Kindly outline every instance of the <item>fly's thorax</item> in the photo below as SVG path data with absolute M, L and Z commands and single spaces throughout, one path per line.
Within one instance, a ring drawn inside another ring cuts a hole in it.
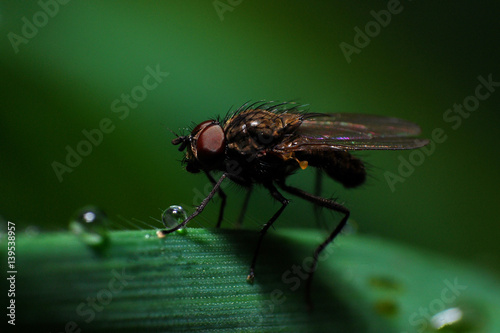
M 254 154 L 260 151 L 270 149 L 279 142 L 283 140 L 284 136 L 294 131 L 301 123 L 301 115 L 295 114 L 277 113 L 259 109 L 255 110 L 247 110 L 236 115 L 229 119 L 224 128 L 226 135 L 228 149 L 238 152 L 244 155 L 249 154 Z

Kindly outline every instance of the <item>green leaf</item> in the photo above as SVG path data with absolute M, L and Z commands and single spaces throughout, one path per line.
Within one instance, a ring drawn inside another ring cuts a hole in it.
M 305 273 L 315 247 L 326 237 L 324 233 L 303 229 L 271 231 L 265 238 L 256 269 L 256 278 L 253 285 L 246 282 L 249 266 L 257 241 L 258 233 L 253 231 L 198 229 L 188 229 L 186 234 L 172 234 L 160 240 L 153 231 L 130 231 L 110 232 L 108 247 L 100 251 L 86 245 L 71 233 L 41 234 L 35 236 L 19 235 L 16 246 L 16 326 L 35 331 L 50 330 L 54 332 L 105 331 L 136 332 L 148 331 L 261 332 L 432 332 L 431 317 L 444 309 L 455 309 L 449 313 L 462 314 L 462 319 L 446 328 L 445 332 L 500 332 L 500 285 L 494 278 L 479 270 L 441 257 L 377 239 L 356 235 L 343 235 L 325 250 L 313 282 L 314 309 L 309 312 L 305 300 Z

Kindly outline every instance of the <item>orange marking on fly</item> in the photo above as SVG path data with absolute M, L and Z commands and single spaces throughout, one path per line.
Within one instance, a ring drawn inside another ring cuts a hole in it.
M 282 154 L 282 157 L 285 161 L 290 159 L 294 159 L 299 165 L 302 170 L 305 170 L 308 166 L 308 161 L 301 161 L 294 156 L 296 155 L 292 152 L 290 152 L 288 153 Z

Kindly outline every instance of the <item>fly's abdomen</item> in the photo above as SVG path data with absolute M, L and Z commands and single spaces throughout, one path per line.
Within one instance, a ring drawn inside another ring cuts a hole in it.
M 349 153 L 344 151 L 316 151 L 314 152 L 296 152 L 295 155 L 299 160 L 306 160 L 310 166 L 319 168 L 326 172 L 328 176 L 342 184 L 344 187 L 349 188 L 356 187 L 364 183 L 366 178 L 366 170 L 363 162 Z

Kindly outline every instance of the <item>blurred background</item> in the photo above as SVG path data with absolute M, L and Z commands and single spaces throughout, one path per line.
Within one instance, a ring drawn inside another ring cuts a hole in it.
M 207 181 L 203 175 L 188 174 L 180 164 L 182 156 L 170 142 L 176 132 L 234 108 L 249 100 L 297 100 L 308 105 L 312 112 L 352 112 L 394 116 L 420 123 L 424 137 L 431 138 L 434 129 L 441 128 L 446 137 L 418 156 L 407 152 L 363 152 L 359 154 L 370 166 L 369 182 L 359 189 L 345 190 L 331 180 L 325 180 L 324 193 L 349 206 L 360 233 L 373 235 L 481 264 L 498 271 L 500 249 L 498 219 L 499 112 L 500 87 L 490 87 L 490 95 L 464 114 L 446 113 L 454 104 L 473 103 L 480 76 L 500 83 L 498 1 L 467 2 L 405 1 L 393 6 L 386 1 L 226 1 L 63 1 L 48 0 L 42 1 L 3 1 L 0 5 L 0 100 L 0 215 L 22 230 L 35 226 L 44 232 L 66 230 L 71 215 L 81 207 L 92 203 L 105 210 L 117 228 L 135 228 L 126 222 L 140 220 L 159 228 L 160 211 L 173 204 L 181 204 L 189 211 L 205 197 Z M 279 208 L 262 189 L 254 190 L 243 227 L 257 229 Z M 275 225 L 276 229 L 293 226 L 317 228 L 311 205 L 291 196 L 293 202 Z M 231 228 L 238 218 L 245 192 L 232 185 L 226 187 L 229 197 L 224 227 Z M 411 172 L 389 186 L 386 172 L 397 175 L 401 159 L 407 160 L 425 156 Z M 190 226 L 212 227 L 216 222 L 219 205 L 218 199 Z M 312 191 L 315 170 L 306 169 L 293 176 L 289 183 Z M 328 219 L 341 216 L 325 213 Z

